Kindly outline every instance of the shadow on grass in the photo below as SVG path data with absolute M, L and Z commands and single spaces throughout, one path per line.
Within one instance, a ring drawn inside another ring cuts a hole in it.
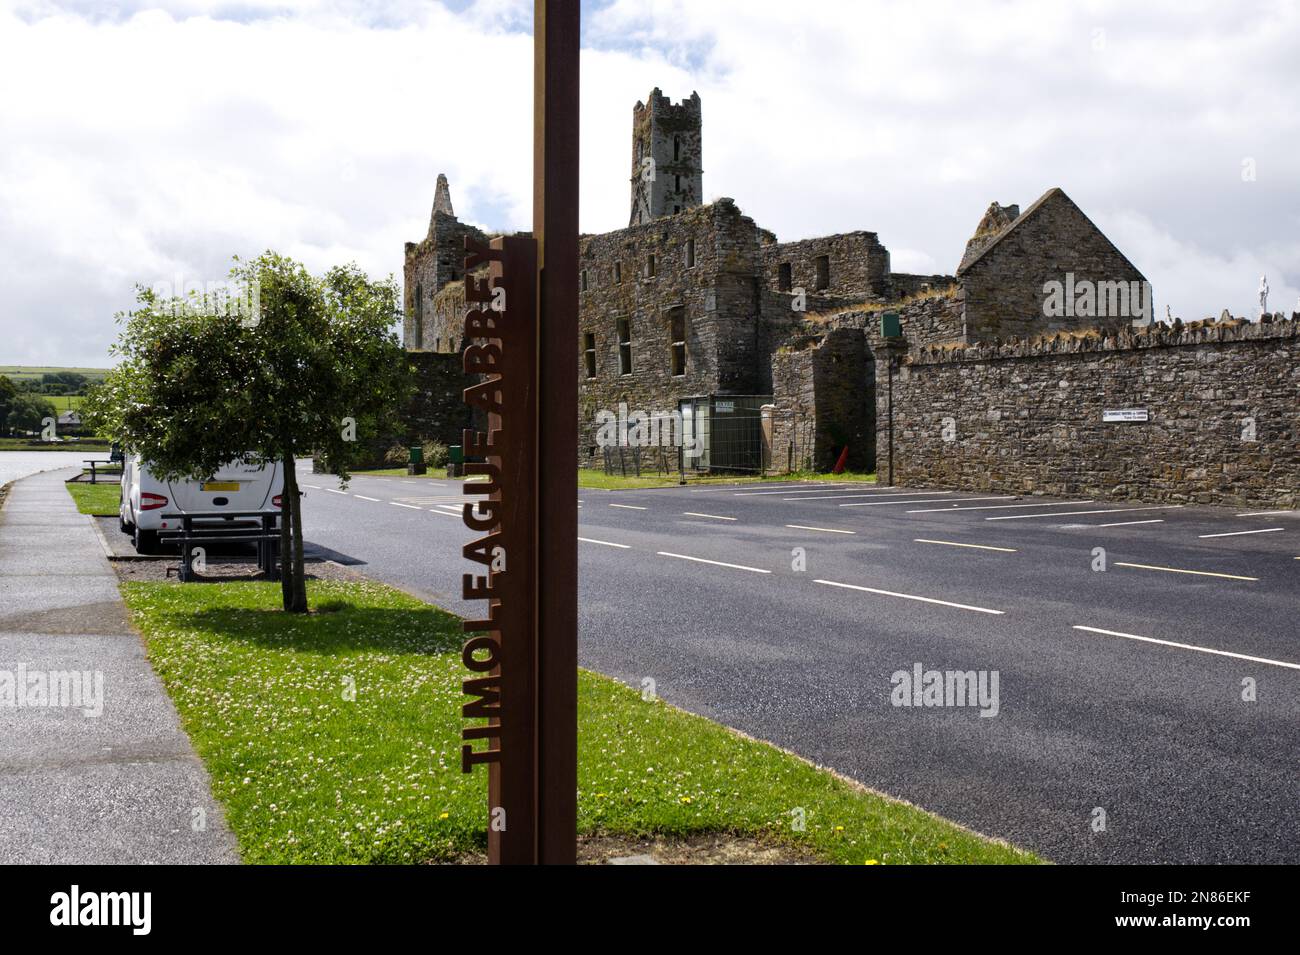
M 165 612 L 158 614 L 159 623 L 170 630 L 198 630 L 248 646 L 323 655 L 345 654 L 362 651 L 435 654 L 459 651 L 465 638 L 458 618 L 436 607 L 413 609 L 358 607 L 345 600 L 327 599 L 313 605 L 308 615 L 289 614 L 277 609 L 215 608 L 183 613 Z

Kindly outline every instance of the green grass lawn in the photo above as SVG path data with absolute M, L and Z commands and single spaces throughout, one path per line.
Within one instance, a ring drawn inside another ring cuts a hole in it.
M 801 471 L 773 476 L 743 475 L 712 475 L 688 478 L 687 483 L 693 485 L 720 483 L 761 483 L 765 482 L 788 483 L 794 481 L 858 481 L 875 482 L 876 474 L 845 473 L 838 476 L 822 472 L 807 472 Z M 678 474 L 634 476 L 608 475 L 594 468 L 579 468 L 579 488 L 591 489 L 619 490 L 673 486 L 679 483 Z
M 247 582 L 191 585 L 127 582 L 121 586 L 133 620 L 145 637 L 150 660 L 175 701 L 191 739 L 207 766 L 247 863 L 409 863 L 450 860 L 485 847 L 485 772 L 463 775 L 460 769 L 462 678 L 459 619 L 382 584 L 319 582 L 308 585 L 314 613 L 296 617 L 279 612 L 279 585 Z M 790 842 L 835 863 L 1010 863 L 1038 861 L 1032 855 L 966 831 L 921 810 L 861 789 L 786 753 L 654 700 L 610 679 L 583 670 L 579 685 L 579 825 L 581 832 L 678 835 L 722 831 Z M 802 808 L 807 829 L 793 832 L 794 810 Z
M 0 437 L 0 451 L 63 451 L 68 452 L 85 451 L 87 457 L 104 457 L 111 448 L 110 442 L 100 438 L 86 437 L 75 440 L 64 439 L 56 442 L 43 441 L 38 437 Z
M 579 489 L 618 490 L 652 488 L 676 486 L 680 481 L 677 474 L 610 475 L 593 468 L 578 468 L 578 485 Z M 799 481 L 858 481 L 875 482 L 875 473 L 848 473 L 837 475 L 827 473 L 802 471 L 778 476 L 738 475 L 710 475 L 687 478 L 690 485 L 721 483 L 760 483 L 766 481 L 784 482 Z M 353 473 L 372 476 L 408 476 L 405 467 L 360 470 Z M 445 468 L 431 469 L 424 475 L 412 476 L 448 480 Z
M 60 412 L 72 410 L 79 408 L 84 400 L 84 396 L 78 395 L 41 395 L 40 397 L 49 402 Z
M 120 485 L 114 481 L 110 483 L 89 484 L 85 483 L 69 483 L 65 485 L 77 506 L 79 513 L 95 515 L 115 515 L 119 513 Z
M 391 476 L 414 477 L 447 480 L 446 468 L 429 468 L 424 475 L 408 475 L 405 466 L 389 468 L 361 470 L 352 472 L 356 474 L 374 476 Z
M 0 376 L 8 377 L 15 382 L 26 379 L 40 379 L 42 375 L 47 373 L 68 372 L 80 373 L 92 380 L 103 379 L 110 369 L 81 367 L 45 366 L 0 365 Z

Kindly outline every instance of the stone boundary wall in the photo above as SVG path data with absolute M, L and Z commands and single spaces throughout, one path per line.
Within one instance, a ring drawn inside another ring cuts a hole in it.
M 897 371 L 894 383 L 895 484 L 907 486 L 1161 502 L 1287 508 L 1300 506 L 1300 316 L 1252 324 L 1241 320 L 1152 326 L 1112 335 L 1063 333 L 1044 339 L 975 345 L 913 347 Z M 878 351 L 877 445 L 887 447 L 889 412 L 885 384 L 888 366 Z M 1103 410 L 1147 409 L 1148 422 L 1103 423 Z

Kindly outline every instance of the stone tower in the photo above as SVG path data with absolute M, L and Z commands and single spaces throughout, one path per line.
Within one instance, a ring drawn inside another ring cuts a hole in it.
M 645 104 L 638 102 L 633 109 L 633 137 L 630 227 L 646 223 L 662 216 L 673 215 L 702 204 L 702 164 L 701 101 L 697 92 L 675 105 L 655 87 Z
M 445 174 L 440 173 L 437 178 L 436 183 L 435 196 L 430 220 L 439 213 L 454 217 L 455 214 L 451 203 L 448 180 Z
M 454 213 L 447 176 L 438 174 L 427 234 L 419 243 L 406 242 L 404 269 L 404 345 L 410 351 L 443 350 L 445 344 L 459 341 L 452 327 L 439 327 L 435 298 L 448 284 L 464 278 L 463 269 L 465 236 L 469 236 L 484 244 L 488 237 L 474 226 L 459 222 Z

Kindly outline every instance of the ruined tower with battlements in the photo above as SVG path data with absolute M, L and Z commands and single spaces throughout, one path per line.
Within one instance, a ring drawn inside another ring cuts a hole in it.
M 697 92 L 675 105 L 656 86 L 645 103 L 637 102 L 633 109 L 633 127 L 630 226 L 642 225 L 660 217 L 678 214 L 702 203 L 702 135 L 701 102 Z

